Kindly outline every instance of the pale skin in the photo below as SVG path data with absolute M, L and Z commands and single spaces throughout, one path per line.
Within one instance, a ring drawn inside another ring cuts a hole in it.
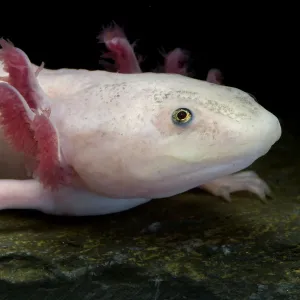
M 126 210 L 154 199 L 168 197 L 184 192 L 199 185 L 203 187 L 215 184 L 213 194 L 226 197 L 231 192 L 239 190 L 248 190 L 264 197 L 268 190 L 266 184 L 253 173 L 245 173 L 238 178 L 232 174 L 249 166 L 257 159 L 267 153 L 272 145 L 280 138 L 281 129 L 277 118 L 258 104 L 251 96 L 241 90 L 213 84 L 174 74 L 143 73 L 139 74 L 120 74 L 101 71 L 73 70 L 63 69 L 54 71 L 43 69 L 37 78 L 31 74 L 29 85 L 34 87 L 35 92 L 41 95 L 37 106 L 45 106 L 51 110 L 49 121 L 56 129 L 59 144 L 58 159 L 63 168 L 72 167 L 76 174 L 68 185 L 61 185 L 54 191 L 47 187 L 39 177 L 27 180 L 21 154 L 9 152 L 7 144 L 3 143 L 0 148 L 7 161 L 14 159 L 14 164 L 9 164 L 11 174 L 0 181 L 0 208 L 24 208 L 35 209 L 51 214 L 86 215 L 104 214 Z M 187 108 L 192 114 L 191 121 L 183 125 L 175 122 L 171 115 L 180 107 Z M 8 83 L 2 81 L 0 88 L 3 96 L 9 93 L 26 108 L 26 99 Z M 28 73 L 35 71 L 25 53 L 20 50 L 27 64 Z M 33 118 L 31 112 L 27 109 L 29 119 Z

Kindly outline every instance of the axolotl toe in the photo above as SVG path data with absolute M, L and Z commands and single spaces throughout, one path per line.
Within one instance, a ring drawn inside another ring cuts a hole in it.
M 28 57 L 23 51 L 2 41 L 1 56 L 9 76 L 0 83 L 0 101 L 1 123 L 6 137 L 18 151 L 23 152 L 28 159 L 28 167 L 32 172 L 35 179 L 23 180 L 0 180 L 0 208 L 27 208 L 40 210 L 52 214 L 84 215 L 105 214 L 126 210 L 156 198 L 163 198 L 175 195 L 246 168 L 266 153 L 281 136 L 281 128 L 277 118 L 261 106 L 248 94 L 238 89 L 222 86 L 176 74 L 151 73 L 123 74 L 102 71 L 72 70 L 63 69 L 59 72 L 48 70 L 35 74 Z

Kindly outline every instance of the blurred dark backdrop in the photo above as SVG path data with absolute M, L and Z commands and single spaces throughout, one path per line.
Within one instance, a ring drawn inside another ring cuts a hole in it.
M 84 68 L 92 70 L 101 68 L 98 62 L 104 46 L 97 43 L 96 37 L 102 28 L 114 21 L 123 28 L 131 42 L 138 40 L 136 51 L 147 58 L 142 66 L 143 70 L 152 70 L 161 58 L 158 50 L 163 48 L 168 51 L 178 47 L 190 50 L 193 62 L 192 67 L 196 78 L 205 79 L 207 73 L 210 68 L 219 68 L 224 74 L 226 85 L 234 86 L 253 94 L 261 104 L 281 118 L 289 120 L 298 116 L 296 95 L 291 92 L 292 82 L 294 77 L 289 69 L 296 71 L 296 60 L 292 53 L 297 40 L 294 34 L 297 20 L 292 18 L 293 10 L 290 6 L 286 12 L 283 6 L 277 8 L 275 4 L 255 6 L 246 2 L 229 8 L 227 2 L 223 8 L 221 4 L 213 3 L 209 8 L 201 2 L 172 2 L 160 4 L 139 4 L 139 2 L 125 3 L 109 2 L 101 3 L 88 1 L 68 4 L 63 2 L 58 5 L 52 2 L 40 4 L 30 8 L 28 2 L 21 7 L 12 2 L 7 12 L 2 8 L 0 35 L 10 40 L 18 47 L 25 51 L 33 63 L 39 64 L 44 60 L 46 68 Z

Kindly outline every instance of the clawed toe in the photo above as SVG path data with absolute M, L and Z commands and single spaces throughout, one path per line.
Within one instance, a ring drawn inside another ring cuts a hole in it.
M 227 176 L 220 178 L 199 187 L 211 193 L 216 196 L 223 198 L 227 202 L 231 202 L 230 194 L 234 192 L 241 191 L 247 191 L 252 193 L 258 196 L 263 203 L 267 203 L 266 198 L 271 196 L 271 191 L 269 187 L 266 182 L 259 177 L 254 171 L 249 171 L 243 172 Z

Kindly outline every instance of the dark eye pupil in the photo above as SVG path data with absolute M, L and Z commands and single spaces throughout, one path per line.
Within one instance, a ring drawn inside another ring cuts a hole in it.
M 177 118 L 180 120 L 182 120 L 186 118 L 187 117 L 187 113 L 184 111 L 180 111 L 179 113 L 178 111 Z

